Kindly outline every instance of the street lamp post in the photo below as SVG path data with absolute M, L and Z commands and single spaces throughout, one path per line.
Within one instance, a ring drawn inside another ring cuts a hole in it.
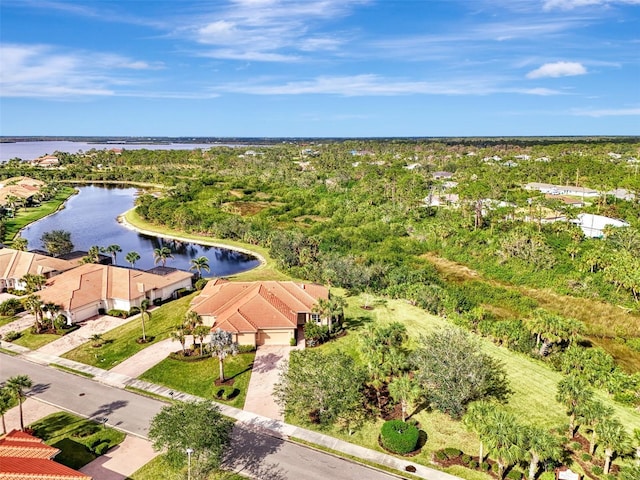
M 193 449 L 187 447 L 186 452 L 188 456 L 188 480 L 191 480 L 191 456 L 193 452 Z

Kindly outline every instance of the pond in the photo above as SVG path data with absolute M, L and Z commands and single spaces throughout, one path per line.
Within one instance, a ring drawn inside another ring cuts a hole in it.
M 192 259 L 202 256 L 209 258 L 210 273 L 203 272 L 203 276 L 227 276 L 254 268 L 259 265 L 259 261 L 254 257 L 241 252 L 140 234 L 118 223 L 117 217 L 133 207 L 137 189 L 99 186 L 83 186 L 78 188 L 79 193 L 71 197 L 65 204 L 65 208 L 26 227 L 20 234 L 26 239 L 30 250 L 43 248 L 41 240 L 43 233 L 55 230 L 70 231 L 75 250 L 86 250 L 95 245 L 102 247 L 115 244 L 121 246 L 122 252 L 117 254 L 116 263 L 121 266 L 129 266 L 124 257 L 130 250 L 139 253 L 140 258 L 135 265 L 136 269 L 146 270 L 155 267 L 154 249 L 165 246 L 171 249 L 173 258 L 167 259 L 166 266 L 186 270 L 190 269 Z

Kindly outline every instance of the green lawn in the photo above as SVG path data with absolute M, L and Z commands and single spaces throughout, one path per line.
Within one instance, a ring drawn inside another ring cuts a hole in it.
M 76 191 L 71 187 L 62 187 L 52 199 L 36 207 L 21 208 L 15 217 L 6 219 L 6 228 L 3 242 L 10 243 L 20 230 L 31 223 L 53 213 L 58 210 L 63 203 Z M 36 245 L 29 245 L 29 248 L 36 248 Z
M 144 373 L 140 378 L 153 383 L 163 385 L 176 390 L 209 399 L 214 398 L 214 394 L 221 387 L 215 387 L 214 382 L 218 377 L 219 365 L 217 358 L 209 358 L 195 362 L 185 362 L 167 358 Z M 234 407 L 242 409 L 244 404 L 255 353 L 246 353 L 228 357 L 224 363 L 225 377 L 234 379 L 233 387 L 239 390 L 238 396 L 224 402 Z
M 18 319 L 18 317 L 14 316 L 0 316 L 0 326 L 3 326 L 14 321 Z
M 60 338 L 61 338 L 61 335 L 44 333 L 40 334 L 35 334 L 31 332 L 31 326 L 21 332 L 21 336 L 12 343 L 26 347 L 32 350 L 35 350 L 39 348 Z
M 34 435 L 42 439 L 49 445 L 61 450 L 54 460 L 73 469 L 79 469 L 101 455 L 95 452 L 100 449 L 99 445 L 107 443 L 109 449 L 125 440 L 125 434 L 119 431 L 110 428 L 106 428 L 96 422 L 79 417 L 66 412 L 57 412 L 46 417 L 28 426 L 34 431 Z M 105 449 L 102 453 L 106 453 Z
M 497 346 L 486 340 L 480 338 L 481 348 L 492 356 L 503 362 L 507 371 L 513 393 L 507 405 L 517 412 L 522 423 L 534 423 L 549 428 L 559 427 L 569 423 L 562 407 L 555 401 L 556 385 L 563 376 L 542 362 Z M 370 310 L 361 309 L 365 299 L 361 296 L 347 298 L 348 304 L 346 311 L 349 326 L 347 335 L 320 347 L 326 353 L 341 349 L 358 358 L 360 349 L 357 331 L 369 325 L 397 321 L 405 325 L 411 337 L 411 345 L 415 346 L 420 335 L 427 334 L 437 328 L 448 324 L 445 319 L 431 315 L 401 300 L 388 300 L 385 305 L 379 305 Z M 420 454 L 412 458 L 418 463 L 429 464 L 433 451 L 446 447 L 456 447 L 471 455 L 477 455 L 479 445 L 476 435 L 469 432 L 460 423 L 439 412 L 422 410 L 414 416 L 428 436 L 428 440 Z M 381 450 L 376 441 L 383 421 L 378 419 L 373 422 L 369 422 L 359 431 L 350 436 L 336 428 L 329 428 L 325 433 L 377 450 Z M 615 414 L 630 432 L 635 428 L 640 428 L 640 412 L 622 406 L 612 401 L 603 393 L 597 393 L 600 398 L 615 409 Z M 466 478 L 481 479 L 489 476 L 467 470 Z M 445 471 L 458 475 L 462 473 L 457 466 Z M 301 423 L 297 419 L 286 418 L 294 423 Z
M 164 456 L 160 455 L 155 458 L 131 475 L 127 480 L 156 480 L 160 479 L 167 480 L 183 480 L 186 475 L 185 469 L 177 469 L 167 462 Z M 248 478 L 232 472 L 218 472 L 211 475 L 207 480 L 243 480 Z
M 102 335 L 105 345 L 99 348 L 93 348 L 91 342 L 87 342 L 62 356 L 72 360 L 105 369 L 110 369 L 152 344 L 170 337 L 172 331 L 183 322 L 191 300 L 197 293 L 192 294 L 174 301 L 169 302 L 151 311 L 151 320 L 145 322 L 145 327 L 147 339 L 153 338 L 153 341 L 145 344 L 140 344 L 136 341 L 142 334 L 140 317 Z M 176 342 L 176 350 L 180 350 L 180 345 Z

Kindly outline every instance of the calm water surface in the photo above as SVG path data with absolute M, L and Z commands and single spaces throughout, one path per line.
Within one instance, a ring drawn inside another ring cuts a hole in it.
M 145 270 L 155 267 L 153 252 L 155 248 L 166 246 L 172 250 L 173 259 L 168 259 L 166 266 L 189 270 L 191 259 L 205 255 L 209 260 L 211 273 L 203 272 L 205 276 L 223 276 L 230 275 L 259 266 L 259 261 L 253 257 L 236 251 L 165 239 L 143 235 L 124 227 L 117 222 L 117 216 L 132 208 L 138 189 L 97 186 L 83 186 L 78 188 L 79 194 L 73 196 L 67 201 L 63 210 L 30 225 L 22 231 L 22 236 L 28 240 L 28 249 L 39 249 L 44 248 L 40 239 L 43 233 L 53 230 L 63 230 L 71 232 L 71 239 L 76 250 L 86 250 L 95 245 L 103 247 L 114 244 L 119 245 L 123 251 L 117 255 L 117 265 L 130 266 L 125 260 L 125 255 L 130 251 L 138 252 L 141 258 L 136 262 L 135 268 Z
M 23 160 L 32 160 L 40 157 L 46 154 L 52 154 L 57 151 L 70 153 L 74 154 L 80 151 L 86 152 L 92 149 L 100 150 L 116 148 L 130 150 L 137 150 L 141 149 L 154 150 L 192 150 L 197 148 L 208 149 L 217 144 L 180 144 L 176 143 L 168 144 L 121 144 L 115 143 L 105 144 L 81 142 L 63 141 L 34 141 L 31 142 L 0 143 L 0 162 L 4 162 L 14 158 L 19 158 Z

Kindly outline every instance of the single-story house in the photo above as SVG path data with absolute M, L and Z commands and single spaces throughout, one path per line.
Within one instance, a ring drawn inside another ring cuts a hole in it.
M 156 300 L 161 301 L 172 298 L 177 290 L 192 287 L 193 273 L 167 268 L 167 273 L 163 275 L 127 268 L 98 264 L 84 264 L 50 279 L 38 294 L 44 303 L 53 303 L 61 307 L 61 314 L 65 315 L 69 324 L 77 323 L 99 314 L 101 310 L 108 311 L 114 309 L 129 311 L 132 307 L 138 307 L 145 298 L 152 302 Z
M 235 341 L 242 345 L 289 345 L 292 339 L 300 340 L 303 336 L 303 326 L 309 321 L 322 322 L 320 316 L 312 311 L 320 299 L 329 299 L 328 289 L 322 285 L 298 283 L 291 281 L 231 282 L 219 279 L 208 283 L 199 296 L 193 300 L 191 309 L 200 315 L 205 325 L 232 333 Z
M 45 480 L 49 479 L 62 480 L 91 480 L 92 477 L 56 462 L 52 459 L 61 451 L 59 449 L 45 444 L 43 440 L 22 431 L 13 430 L 0 438 L 0 479 L 15 480 Z
M 606 226 L 621 227 L 627 227 L 630 225 L 626 222 L 621 220 L 599 215 L 580 213 L 574 221 L 582 230 L 585 236 L 593 238 L 601 238 L 604 234 L 604 230 Z
M 600 193 L 596 190 L 584 187 L 572 186 L 563 186 L 536 182 L 526 183 L 523 188 L 527 190 L 536 190 L 544 194 L 559 195 L 566 195 L 586 197 L 592 198 L 600 195 Z
M 0 292 L 8 289 L 23 290 L 25 286 L 21 279 L 27 274 L 37 275 L 41 275 L 48 279 L 63 272 L 70 270 L 77 265 L 73 262 L 37 253 L 27 252 L 8 248 L 4 248 L 0 250 Z

